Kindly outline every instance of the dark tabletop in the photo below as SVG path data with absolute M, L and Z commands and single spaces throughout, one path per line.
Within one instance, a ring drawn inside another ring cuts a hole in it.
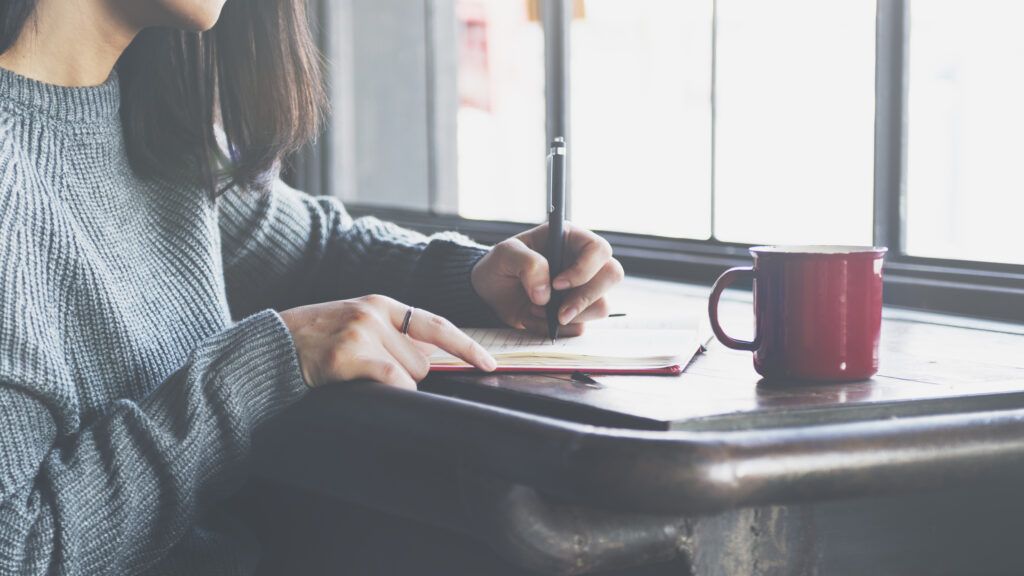
M 596 384 L 581 384 L 564 375 L 436 375 L 420 386 L 424 391 L 465 398 L 584 423 L 642 429 L 723 430 L 822 423 L 1024 406 L 1024 326 L 886 309 L 880 355 L 881 367 L 877 377 L 860 383 L 818 384 L 762 381 L 753 370 L 750 352 L 731 351 L 712 339 L 705 353 L 697 356 L 682 376 L 598 376 Z M 709 336 L 704 319 L 706 302 L 705 289 L 644 281 L 632 281 L 622 289 L 614 306 L 628 313 L 629 322 L 675 326 L 700 324 L 705 339 Z M 751 333 L 752 319 L 749 298 L 737 294 L 722 306 L 727 328 L 741 336 Z
M 1018 486 L 1024 475 L 1024 332 L 1021 326 L 886 310 L 879 376 L 860 383 L 817 385 L 762 382 L 752 368 L 750 355 L 713 344 L 679 377 L 597 377 L 598 384 L 588 386 L 557 376 L 503 376 L 436 375 L 412 392 L 365 382 L 319 388 L 254 438 L 257 471 L 266 479 L 408 518 L 464 532 L 487 543 L 513 563 L 543 573 L 577 573 L 690 554 L 695 567 L 705 553 L 717 567 L 722 542 L 736 541 L 749 557 L 751 534 L 775 543 L 779 515 L 810 522 L 806 530 L 822 547 L 808 547 L 803 557 L 821 559 L 827 547 L 835 565 L 846 565 L 850 555 L 834 554 L 857 534 L 879 534 L 864 549 L 907 545 L 906 534 L 933 534 L 935 522 L 922 515 L 956 495 L 963 510 L 1007 508 L 986 486 L 995 481 Z M 615 312 L 626 312 L 630 322 L 679 325 L 704 316 L 705 289 L 631 280 L 612 303 Z M 738 337 L 748 336 L 752 322 L 749 300 L 739 295 L 722 308 L 727 328 Z M 877 513 L 934 493 L 942 495 L 895 517 Z M 866 520 L 847 530 L 834 523 L 864 513 Z M 767 518 L 767 524 L 744 523 L 747 518 Z M 776 557 L 794 559 L 787 547 Z M 938 573 L 934 570 L 908 570 L 897 573 Z M 960 549 L 942 545 L 955 556 Z M 874 497 L 874 509 L 862 504 Z

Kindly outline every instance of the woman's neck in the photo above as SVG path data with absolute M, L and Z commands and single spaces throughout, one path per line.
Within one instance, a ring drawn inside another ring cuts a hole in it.
M 119 57 L 141 29 L 127 20 L 124 10 L 116 7 L 118 0 L 39 0 L 36 10 L 24 27 L 18 39 L 9 50 L 0 55 L 0 67 L 41 82 L 63 86 L 93 86 L 101 84 L 108 79 Z

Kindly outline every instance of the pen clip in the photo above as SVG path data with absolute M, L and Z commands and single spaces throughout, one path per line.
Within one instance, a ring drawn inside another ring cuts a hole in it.
M 554 210 L 553 185 L 554 176 L 553 175 L 554 149 L 552 146 L 547 157 L 547 180 L 546 193 L 547 197 L 546 199 L 548 207 L 547 214 L 550 215 Z
M 547 188 L 546 186 L 547 196 L 548 212 L 549 216 L 555 210 L 553 194 L 554 182 L 554 161 L 556 156 L 565 156 L 566 150 L 565 137 L 557 137 L 550 143 L 549 152 L 547 156 Z

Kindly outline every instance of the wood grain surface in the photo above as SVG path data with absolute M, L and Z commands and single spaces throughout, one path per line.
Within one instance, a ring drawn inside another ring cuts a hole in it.
M 885 310 L 878 376 L 863 382 L 832 384 L 763 381 L 754 371 L 750 352 L 731 351 L 713 340 L 705 353 L 695 358 L 682 376 L 596 376 L 597 384 L 579 383 L 564 375 L 435 375 L 420 385 L 424 391 L 457 396 L 591 424 L 652 429 L 737 429 L 910 416 L 924 414 L 999 409 L 1024 405 L 1024 326 L 897 310 Z M 699 321 L 706 334 L 706 288 L 632 279 L 613 298 L 613 309 L 627 314 L 629 323 L 665 326 L 692 326 Z M 722 303 L 723 324 L 738 337 L 750 337 L 754 320 L 748 294 L 736 293 Z

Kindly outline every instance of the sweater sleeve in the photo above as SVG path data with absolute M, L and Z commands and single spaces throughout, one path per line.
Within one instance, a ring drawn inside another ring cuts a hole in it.
M 375 293 L 387 295 L 405 303 L 433 311 L 461 325 L 498 325 L 496 314 L 479 297 L 471 285 L 470 271 L 488 249 L 456 233 L 445 233 L 427 236 L 370 218 L 353 219 L 337 199 L 302 194 L 279 181 L 266 192 L 230 190 L 219 198 L 219 215 L 228 300 L 236 318 L 266 308 L 281 310 L 303 304 L 349 298 Z
M 251 432 L 269 416 L 300 397 L 306 390 L 289 332 L 276 314 L 267 310 L 203 341 L 182 367 L 141 401 L 118 400 L 92 424 L 68 434 L 61 431 L 66 426 L 55 420 L 61 395 L 51 393 L 52 383 L 32 383 L 6 370 L 0 370 L 0 574 L 135 574 L 163 557 L 210 502 L 221 498 L 231 482 L 229 471 L 247 453 Z

